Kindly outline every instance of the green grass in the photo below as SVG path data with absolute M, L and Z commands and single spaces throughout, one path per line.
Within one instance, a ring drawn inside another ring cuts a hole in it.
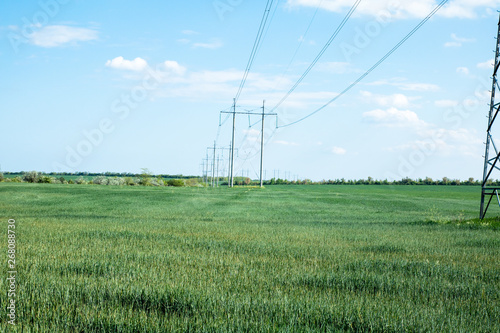
M 230 189 L 123 187 L 81 185 L 5 184 L 0 186 L 0 216 L 5 235 L 9 217 L 17 220 L 18 321 L 15 329 L 7 325 L 5 314 L 0 327 L 4 330 L 44 332 L 181 332 L 189 331 L 220 332 L 329 331 L 386 332 L 500 332 L 500 237 L 493 218 L 490 223 L 477 223 L 480 189 L 476 187 L 415 186 L 269 186 L 265 189 L 249 188 Z M 0 294 L 1 304 L 7 304 L 6 292 Z M 0 288 L 7 289 L 6 278 L 1 278 Z M 489 214 L 498 213 L 498 207 L 492 207 Z

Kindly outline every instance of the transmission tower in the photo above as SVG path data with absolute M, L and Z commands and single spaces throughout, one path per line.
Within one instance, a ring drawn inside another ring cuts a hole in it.
M 500 158 L 500 152 L 495 144 L 492 134 L 496 118 L 500 110 L 500 102 L 496 102 L 496 93 L 500 88 L 497 77 L 498 71 L 500 64 L 500 21 L 499 19 L 496 46 L 494 68 L 492 79 L 492 83 L 490 107 L 488 117 L 488 122 L 486 140 L 486 145 L 484 159 L 484 163 L 481 198 L 480 211 L 480 219 L 483 219 L 494 196 L 495 196 L 499 205 L 500 205 L 500 200 L 499 193 L 500 187 L 492 186 L 490 180 L 492 180 L 492 173 L 495 169 L 500 170 L 500 164 L 497 165 Z M 490 158 L 490 148 L 493 148 L 495 154 L 492 153 Z M 488 201 L 485 208 L 485 199 L 488 198 Z
M 262 113 L 255 113 L 250 111 L 242 112 L 236 112 L 236 98 L 233 101 L 233 108 L 232 106 L 233 111 L 221 111 L 220 113 L 232 114 L 233 116 L 232 139 L 231 143 L 230 166 L 230 180 L 228 183 L 229 188 L 234 186 L 234 149 L 235 144 L 234 140 L 235 132 L 235 121 L 236 115 L 245 115 L 249 116 L 254 115 L 258 115 L 262 116 L 262 121 L 261 144 L 261 152 L 260 175 L 260 183 L 262 188 L 262 170 L 263 164 L 264 132 L 264 122 L 265 116 L 273 115 L 277 117 L 277 113 L 265 113 L 265 100 L 263 103 L 262 109 Z

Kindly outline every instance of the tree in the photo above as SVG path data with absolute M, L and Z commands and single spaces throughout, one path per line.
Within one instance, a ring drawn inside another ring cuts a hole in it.
M 30 183 L 35 183 L 39 182 L 40 178 L 41 178 L 41 174 L 40 174 L 36 171 L 32 171 L 28 172 L 25 172 L 23 175 L 23 180 Z
M 151 179 L 152 173 L 146 168 L 141 168 L 142 173 L 139 176 L 139 184 L 145 186 L 150 186 L 151 184 Z

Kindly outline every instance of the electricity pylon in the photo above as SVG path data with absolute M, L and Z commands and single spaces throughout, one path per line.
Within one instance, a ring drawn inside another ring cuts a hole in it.
M 264 120 L 265 116 L 273 115 L 274 116 L 278 115 L 275 113 L 265 113 L 265 105 L 264 107 L 265 102 L 263 102 L 262 113 L 256 113 L 248 111 L 244 112 L 236 112 L 236 103 L 234 99 L 233 104 L 233 111 L 221 111 L 221 113 L 232 114 L 233 116 L 232 138 L 231 145 L 230 168 L 230 180 L 228 186 L 233 188 L 234 184 L 234 149 L 235 142 L 234 144 L 235 128 L 235 121 L 236 115 L 248 115 L 246 116 L 254 115 L 258 115 L 262 116 L 262 118 L 261 147 L 260 179 L 260 183 L 262 187 L 262 171 L 263 159 L 264 137 Z
M 490 180 L 492 180 L 492 174 L 494 170 L 500 170 L 500 165 L 498 162 L 500 158 L 500 152 L 495 144 L 493 137 L 493 130 L 496 118 L 500 110 L 500 102 L 496 102 L 496 94 L 498 89 L 500 92 L 500 89 L 497 76 L 500 64 L 500 21 L 499 19 L 496 46 L 494 68 L 492 79 L 491 100 L 489 106 L 488 122 L 486 140 L 486 145 L 484 159 L 484 164 L 482 186 L 480 210 L 480 219 L 483 219 L 494 196 L 496 196 L 499 206 L 500 204 L 500 200 L 499 193 L 500 187 L 490 185 Z M 493 148 L 494 152 L 490 158 L 490 148 Z M 489 198 L 487 203 L 485 208 L 485 198 Z

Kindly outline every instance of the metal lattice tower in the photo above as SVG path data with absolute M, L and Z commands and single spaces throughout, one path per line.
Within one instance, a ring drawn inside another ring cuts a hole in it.
M 486 139 L 486 145 L 484 159 L 484 164 L 481 199 L 480 212 L 480 219 L 483 219 L 494 196 L 495 196 L 499 205 L 500 205 L 500 198 L 499 193 L 500 187 L 492 186 L 490 182 L 494 170 L 499 171 L 500 169 L 500 152 L 495 144 L 492 133 L 495 127 L 495 120 L 500 110 L 500 102 L 496 102 L 496 97 L 497 89 L 500 94 L 500 88 L 497 76 L 500 64 L 500 21 L 499 19 L 498 30 L 496 41 L 496 50 L 492 83 L 490 107 L 488 117 L 488 123 Z M 492 153 L 490 157 L 490 148 L 494 148 Z M 485 199 L 488 198 L 488 201 L 485 208 Z

